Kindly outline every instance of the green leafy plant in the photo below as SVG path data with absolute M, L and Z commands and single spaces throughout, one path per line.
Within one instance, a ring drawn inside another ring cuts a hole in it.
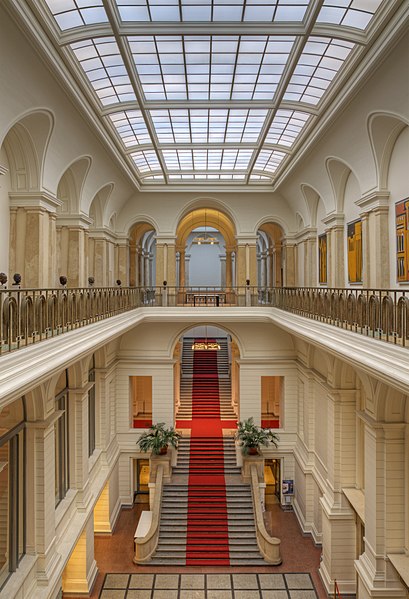
M 246 420 L 238 422 L 238 428 L 235 436 L 242 448 L 242 454 L 256 453 L 260 446 L 267 446 L 271 443 L 276 447 L 279 439 L 278 435 L 269 429 L 265 429 L 256 425 L 252 417 Z
M 149 430 L 141 434 L 137 442 L 142 452 L 146 452 L 151 451 L 152 453 L 157 455 L 166 453 L 168 445 L 170 445 L 177 448 L 179 438 L 180 440 L 181 435 L 175 431 L 173 427 L 165 428 L 165 423 L 158 423 L 151 426 Z

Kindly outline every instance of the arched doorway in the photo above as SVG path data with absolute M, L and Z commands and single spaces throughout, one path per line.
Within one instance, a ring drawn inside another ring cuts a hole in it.
M 156 278 L 156 231 L 150 223 L 142 222 L 134 225 L 130 231 L 130 236 L 129 251 L 130 255 L 129 264 L 129 276 L 130 286 L 149 288 L 155 286 Z
M 273 287 L 279 287 L 283 286 L 283 246 L 284 232 L 281 226 L 273 222 L 267 222 L 260 226 L 257 232 L 257 284 L 260 289 L 269 289 Z

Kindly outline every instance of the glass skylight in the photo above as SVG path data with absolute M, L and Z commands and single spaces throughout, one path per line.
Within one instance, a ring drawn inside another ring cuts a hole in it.
M 133 110 L 135 111 L 130 111 L 114 113 L 109 116 L 123 142 L 126 148 L 135 145 L 150 144 L 152 143 L 144 120 L 140 110 Z
M 134 101 L 136 98 L 121 55 L 117 45 L 113 37 L 104 37 L 106 38 L 91 39 L 71 44 L 70 46 L 79 62 L 91 85 L 103 106 L 110 105 L 117 102 Z
M 310 114 L 298 111 L 280 109 L 277 112 L 267 135 L 265 142 L 273 144 L 280 144 L 289 147 L 291 147 L 296 140 L 305 125 L 311 116 Z
M 227 180 L 231 181 L 234 180 L 238 180 L 243 181 L 247 175 L 243 174 L 228 174 L 230 173 L 214 174 L 201 173 L 199 174 L 170 174 L 169 177 L 170 180 Z M 206 228 L 209 230 L 209 227 Z
M 319 37 L 310 37 L 304 48 L 303 52 L 293 74 L 284 96 L 284 100 L 301 101 L 312 104 L 317 104 L 344 63 L 355 44 L 343 40 Z
M 272 100 L 295 40 L 295 36 L 189 36 L 141 36 L 128 38 L 133 57 L 146 100 L 177 100 L 240 99 L 244 100 L 259 99 Z
M 310 0 L 246 0 L 182 0 L 116 0 L 121 20 L 125 22 L 130 21 L 138 22 L 143 21 L 204 22 L 216 21 L 246 22 L 250 21 L 265 22 L 302 22 Z
M 131 156 L 140 174 L 141 174 L 157 170 L 161 170 L 160 164 L 156 152 L 153 150 L 143 150 L 132 153 Z
M 193 170 L 201 171 L 214 170 L 226 170 L 230 171 L 237 170 L 246 170 L 254 150 L 224 149 L 214 149 L 209 150 L 205 149 L 192 149 L 182 150 L 177 149 L 175 150 L 164 150 L 162 151 L 168 171 Z
M 65 30 L 86 25 L 109 22 L 103 4 L 102 0 L 45 0 L 48 6 L 61 30 Z
M 69 67 L 75 57 L 88 82 L 87 88 L 99 101 L 98 114 L 111 134 L 115 134 L 135 166 L 135 173 L 142 183 L 197 181 L 232 181 L 271 184 L 280 169 L 287 166 L 297 142 L 302 141 L 326 106 L 321 100 L 327 96 L 333 81 L 344 73 L 343 66 L 352 56 L 359 58 L 359 47 L 372 43 L 373 34 L 368 29 L 375 16 L 392 1 L 398 5 L 400 0 L 34 0 L 47 6 L 60 30 L 67 33 L 54 39 L 69 56 Z M 302 52 L 294 69 L 292 64 L 300 41 L 304 43 Z M 277 89 L 284 103 L 277 105 Z M 311 18 L 318 13 L 316 24 L 322 26 L 317 28 Z M 330 35 L 339 28 L 339 38 Z M 308 106 L 318 106 L 311 115 Z
M 257 142 L 268 111 L 264 109 L 240 109 L 171 109 L 169 110 L 151 110 L 150 115 L 152 119 L 159 143 L 163 144 L 174 143 L 230 143 Z
M 364 30 L 366 29 L 372 19 L 374 14 L 377 10 L 382 2 L 382 0 L 325 0 L 316 22 L 321 22 L 348 26 Z
M 272 151 L 264 149 L 263 148 L 260 152 L 255 165 L 255 170 L 264 171 L 274 174 L 286 154 L 282 152 L 276 150 Z

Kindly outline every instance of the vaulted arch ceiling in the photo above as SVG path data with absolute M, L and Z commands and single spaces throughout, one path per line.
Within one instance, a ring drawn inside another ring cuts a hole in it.
M 58 44 L 67 68 L 72 72 L 116 146 L 122 149 L 124 160 L 131 166 L 142 189 L 155 189 L 166 184 L 172 187 L 218 185 L 221 189 L 249 185 L 259 189 L 270 189 L 314 130 L 332 99 L 349 77 L 351 66 L 356 66 L 377 37 L 381 27 L 390 20 L 401 4 L 401 0 L 291 0 L 205 0 L 193 3 L 189 0 L 92 0 L 32 0 L 33 13 L 54 44 Z

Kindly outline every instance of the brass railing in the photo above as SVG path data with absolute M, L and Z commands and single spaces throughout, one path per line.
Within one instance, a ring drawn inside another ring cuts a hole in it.
M 18 288 L 0 289 L 0 355 L 20 348 L 139 307 L 176 307 L 180 306 L 203 307 L 215 307 L 236 306 L 241 307 L 270 306 L 378 339 L 403 346 L 409 346 L 409 290 L 384 290 L 349 288 L 327 288 L 305 287 L 263 288 L 247 286 L 231 288 L 201 287 L 164 287 L 138 288 L 120 287 L 40 289 L 24 289 Z

